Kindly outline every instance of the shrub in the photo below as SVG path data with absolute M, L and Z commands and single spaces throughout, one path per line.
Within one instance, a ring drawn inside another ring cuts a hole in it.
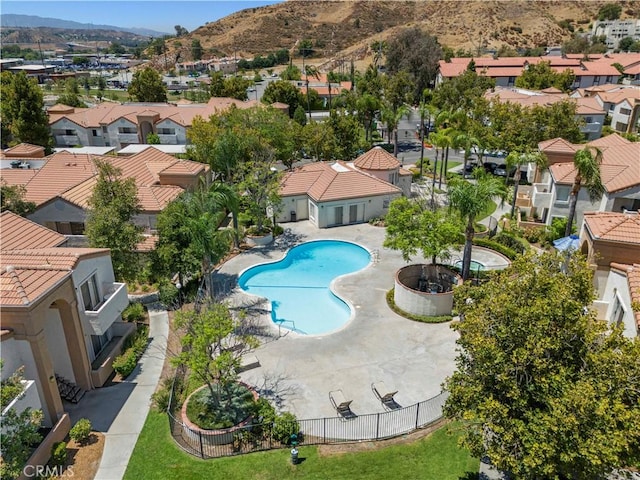
M 565 232 L 568 219 L 556 217 L 557 218 L 553 218 L 551 225 L 547 226 L 545 240 L 550 243 L 557 239 L 561 238 L 565 236 Z M 574 225 L 570 231 L 574 234 L 576 230 Z
M 523 244 L 521 240 L 515 236 L 509 233 L 503 231 L 499 233 L 493 237 L 493 241 L 494 241 L 511 249 L 520 254 L 524 253 L 527 248 L 527 246 Z
M 76 443 L 83 444 L 87 441 L 90 435 L 91 431 L 91 423 L 89 419 L 83 418 L 76 423 L 69 433 L 70 438 L 76 442 Z
M 154 406 L 158 411 L 163 412 L 167 411 L 169 407 L 169 403 L 171 396 L 171 389 L 175 380 L 174 394 L 179 398 L 184 388 L 184 382 L 180 376 L 173 377 L 163 378 L 162 385 L 151 397 Z
M 57 442 L 53 444 L 51 452 L 51 463 L 56 466 L 62 466 L 66 463 L 67 455 L 67 446 L 66 442 L 62 441 L 61 442 Z
M 528 242 L 533 243 L 538 243 L 544 236 L 544 230 L 540 228 L 535 228 L 531 227 L 524 230 L 524 237 Z
M 289 444 L 292 435 L 294 434 L 298 435 L 299 431 L 299 425 L 296 416 L 289 412 L 285 412 L 276 417 L 273 427 L 272 435 L 274 439 L 284 444 Z
M 125 352 L 114 359 L 113 366 L 114 371 L 124 378 L 131 374 L 135 368 L 138 360 L 142 355 L 146 348 L 148 339 L 147 334 L 148 330 L 147 327 L 142 327 L 137 330 L 135 334 L 131 335 L 126 339 L 123 348 Z
M 489 240 L 482 238 L 473 238 L 473 244 L 479 246 L 491 249 L 497 251 L 511 260 L 514 260 L 518 255 L 518 253 L 512 249 L 506 246 L 491 240 Z
M 126 307 L 122 314 L 123 320 L 127 322 L 140 322 L 144 320 L 145 316 L 145 311 L 144 307 L 141 303 L 132 303 Z
M 22 394 L 24 388 L 21 382 L 23 377 L 24 367 L 21 367 L 9 377 L 0 383 L 0 409 L 3 410 L 17 397 Z
M 170 308 L 177 304 L 178 297 L 179 291 L 175 285 L 167 280 L 160 283 L 158 291 L 159 300 L 165 307 Z

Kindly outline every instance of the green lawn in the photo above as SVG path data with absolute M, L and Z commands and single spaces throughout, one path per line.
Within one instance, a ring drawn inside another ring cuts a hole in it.
M 477 478 L 479 459 L 471 457 L 468 452 L 457 447 L 457 433 L 449 431 L 454 427 L 446 426 L 426 437 L 412 443 L 390 446 L 371 451 L 319 457 L 317 446 L 299 447 L 299 457 L 305 460 L 296 466 L 290 464 L 288 449 L 284 449 L 209 460 L 198 459 L 180 450 L 170 436 L 166 414 L 150 411 L 129 463 L 124 480 L 189 479 L 222 479 L 226 480 L 243 479 L 269 480 L 274 479 L 372 479 L 389 478 L 429 480 L 463 479 L 468 480 Z
M 476 221 L 479 221 L 487 217 L 492 214 L 496 210 L 497 206 L 496 202 L 492 201 L 491 202 L 485 210 L 477 216 Z

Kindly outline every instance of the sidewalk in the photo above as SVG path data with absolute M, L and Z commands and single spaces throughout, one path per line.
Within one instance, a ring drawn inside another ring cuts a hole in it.
M 123 478 L 127 465 L 144 424 L 151 404 L 150 399 L 155 390 L 161 374 L 165 358 L 169 325 L 167 311 L 149 310 L 150 323 L 149 338 L 150 342 L 138 365 L 132 374 L 120 384 L 87 392 L 82 401 L 77 405 L 68 405 L 67 409 L 73 424 L 80 418 L 88 418 L 92 424 L 92 428 L 103 433 L 105 437 L 105 444 L 101 462 L 94 480 L 118 480 Z

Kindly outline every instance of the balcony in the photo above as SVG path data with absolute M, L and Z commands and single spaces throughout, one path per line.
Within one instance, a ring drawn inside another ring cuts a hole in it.
M 119 143 L 134 144 L 135 144 L 139 143 L 138 134 L 136 133 L 118 133 L 117 137 Z
M 42 408 L 40 399 L 35 382 L 32 380 L 22 380 L 23 389 L 22 393 L 15 397 L 2 412 L 3 417 L 12 407 L 18 415 L 28 408 L 34 410 L 38 410 Z
M 601 131 L 602 127 L 602 125 L 598 122 L 594 122 L 592 123 L 588 123 L 584 125 L 580 128 L 583 133 L 596 133 Z
M 126 284 L 122 283 L 109 283 L 102 286 L 102 290 L 105 294 L 103 301 L 97 306 L 98 310 L 87 310 L 84 312 L 87 320 L 94 335 L 103 335 L 129 304 Z
M 538 208 L 550 208 L 552 194 L 550 192 L 550 187 L 548 184 L 540 183 L 533 184 L 532 193 L 531 203 L 533 207 Z
M 80 145 L 80 141 L 78 136 L 76 135 L 55 135 L 55 139 L 56 145 L 67 146 L 71 146 Z
M 158 134 L 159 139 L 161 144 L 177 145 L 178 144 L 177 135 L 175 134 Z
M 527 187 L 523 186 L 519 188 L 518 193 L 516 200 L 516 206 L 522 208 L 530 208 L 532 205 L 531 195 L 531 191 L 532 187 Z

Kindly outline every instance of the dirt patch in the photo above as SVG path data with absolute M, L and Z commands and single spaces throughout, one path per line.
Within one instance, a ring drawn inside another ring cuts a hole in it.
M 436 430 L 448 423 L 444 418 L 427 427 L 403 436 L 387 440 L 364 442 L 339 444 L 323 445 L 318 446 L 318 455 L 324 457 L 367 451 L 372 451 L 394 445 L 408 444 L 413 443 L 421 439 L 426 437 Z
M 72 440 L 67 444 L 67 463 L 64 471 L 62 475 L 55 478 L 64 479 L 68 479 L 72 478 L 77 479 L 90 480 L 94 478 L 97 472 L 102 456 L 105 438 L 103 434 L 99 432 L 92 432 L 87 443 L 83 445 L 78 444 Z

